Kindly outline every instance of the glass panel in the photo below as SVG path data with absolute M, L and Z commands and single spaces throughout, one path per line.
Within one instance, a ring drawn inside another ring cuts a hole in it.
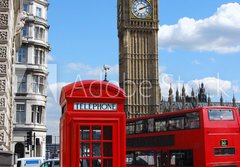
M 112 167 L 112 159 L 104 159 L 104 167 Z
M 126 164 L 129 165 L 133 164 L 134 154 L 134 152 L 130 152 L 128 151 L 126 155 Z
M 92 151 L 93 153 L 93 157 L 100 156 L 101 156 L 101 143 L 94 143 L 92 144 L 93 150 Z
M 18 55 L 18 61 L 17 59 L 18 63 L 26 63 L 27 61 L 27 48 L 25 47 L 21 47 L 23 48 L 19 48 Z
M 104 126 L 103 129 L 104 127 L 103 131 L 104 129 L 104 133 L 103 136 L 104 134 L 103 139 L 106 140 L 112 140 L 112 126 Z
M 28 29 L 26 25 L 22 28 L 22 35 L 23 37 L 27 37 L 28 33 L 27 29 L 28 31 Z
M 135 126 L 135 122 L 130 122 L 128 123 L 127 124 L 127 128 L 126 126 L 127 134 L 134 134 L 135 133 L 134 130 Z
M 38 93 L 37 88 L 38 78 L 39 77 L 35 75 L 33 76 L 32 77 L 32 89 L 34 93 Z
M 195 112 L 191 113 L 187 113 L 185 117 L 185 129 L 191 129 L 198 128 L 200 127 L 199 120 L 199 114 L 198 112 Z
M 101 127 L 95 126 L 97 127 L 93 127 L 92 138 L 92 140 L 101 140 Z
M 101 159 L 93 159 L 92 162 L 92 167 L 101 167 Z
M 154 156 L 154 152 L 142 151 L 137 151 L 135 152 L 130 152 L 127 154 L 128 160 L 128 162 L 127 163 L 131 165 L 142 166 L 146 166 L 151 165 L 151 166 L 155 165 Z
M 83 157 L 88 157 L 90 153 L 89 144 L 90 143 L 81 143 L 80 146 L 80 156 Z
M 23 7 L 23 11 L 28 12 L 28 4 L 25 4 L 24 2 Z
M 156 132 L 165 131 L 167 131 L 167 125 L 166 120 L 159 120 L 155 121 L 155 128 Z
M 87 159 L 80 159 L 80 167 L 89 167 L 90 165 L 89 164 L 89 160 Z
M 103 156 L 106 157 L 112 157 L 112 142 L 104 142 L 104 144 L 103 148 L 104 146 L 103 151 Z
M 38 39 L 39 27 L 35 27 L 35 34 L 34 32 L 35 36 L 35 39 Z
M 90 130 L 90 127 L 88 126 L 81 126 L 80 129 L 80 140 L 89 140 L 89 138 L 90 132 L 89 134 Z
M 39 17 L 41 17 L 42 13 L 41 12 L 41 8 L 37 7 L 36 10 L 36 15 Z
M 141 153 L 137 158 L 136 156 L 136 160 L 141 163 L 142 162 L 146 163 L 148 165 L 154 165 L 155 164 L 154 161 L 154 153 L 152 152 L 141 152 Z
M 37 112 L 37 123 L 41 123 L 41 122 L 42 118 L 41 120 L 42 116 L 42 111 L 40 110 L 41 106 L 38 107 L 39 110 Z
M 143 121 L 141 120 L 139 121 L 137 121 L 136 124 L 136 133 L 142 133 L 144 128 L 143 125 Z
M 54 165 L 59 165 L 59 160 L 55 160 L 57 161 L 54 161 Z
M 212 120 L 234 120 L 233 111 L 231 110 L 221 110 L 213 109 L 215 110 L 210 110 L 208 111 L 209 115 L 209 119 Z
M 26 120 L 26 119 L 25 104 L 17 104 L 16 117 L 16 123 L 20 124 L 24 124 Z
M 154 132 L 154 119 L 152 118 L 153 119 L 148 119 L 148 132 Z
M 34 123 L 35 117 L 35 113 L 36 112 L 32 111 L 31 118 L 31 122 Z
M 25 93 L 27 89 L 27 80 L 25 75 L 21 76 L 23 75 L 19 75 L 18 77 L 17 75 L 17 92 L 20 93 Z
M 183 166 L 181 167 L 188 166 L 193 166 L 193 157 L 192 150 L 174 150 L 170 151 L 170 164 L 176 166 L 180 166 L 178 167 Z
M 168 125 L 169 130 L 179 130 L 184 129 L 184 117 L 177 117 L 175 118 L 170 118 L 168 122 L 169 126 Z

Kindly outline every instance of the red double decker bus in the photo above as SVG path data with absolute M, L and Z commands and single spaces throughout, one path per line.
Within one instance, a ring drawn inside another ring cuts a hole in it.
M 231 107 L 216 106 L 214 107 L 207 107 L 195 109 L 178 111 L 174 112 L 155 115 L 131 119 L 127 119 L 127 166 L 130 167 L 196 167 L 235 167 L 240 166 L 240 138 L 239 113 L 237 108 Z

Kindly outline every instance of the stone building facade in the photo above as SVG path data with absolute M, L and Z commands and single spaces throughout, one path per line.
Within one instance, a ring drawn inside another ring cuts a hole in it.
M 12 145 L 13 135 L 13 123 L 12 121 L 13 117 L 14 99 L 14 91 L 12 86 L 14 82 L 14 77 L 15 72 L 14 65 L 16 53 L 18 49 L 21 44 L 21 39 L 19 33 L 24 23 L 24 18 L 22 12 L 22 0 L 0 0 L 0 166 L 5 167 L 12 166 L 14 162 L 14 158 Z
M 139 117 L 137 116 L 159 113 L 159 105 L 160 99 L 159 90 L 158 67 L 158 1 L 154 0 L 118 0 L 118 27 L 119 49 L 119 78 L 120 86 L 125 90 L 127 97 L 125 104 L 125 111 L 128 118 Z
M 46 134 L 47 130 L 46 125 L 46 109 L 47 95 L 46 91 L 47 83 L 47 77 L 48 73 L 47 66 L 48 53 L 50 49 L 50 46 L 48 42 L 48 34 L 49 26 L 47 22 L 47 13 L 49 4 L 48 4 L 47 0 L 23 0 L 23 12 L 26 13 L 26 20 L 23 28 L 21 32 L 22 38 L 22 44 L 16 56 L 16 60 L 15 69 L 16 73 L 15 78 L 15 84 L 16 86 L 14 91 L 15 95 L 15 103 L 14 110 L 15 108 L 14 125 L 14 134 L 13 143 L 14 151 L 18 158 L 25 157 L 35 157 L 33 156 L 45 157 L 46 139 Z

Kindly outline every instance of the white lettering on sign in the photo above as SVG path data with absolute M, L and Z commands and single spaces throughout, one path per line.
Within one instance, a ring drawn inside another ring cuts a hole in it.
M 98 110 L 109 111 L 113 111 L 117 110 L 117 104 L 111 103 L 74 103 L 74 110 Z

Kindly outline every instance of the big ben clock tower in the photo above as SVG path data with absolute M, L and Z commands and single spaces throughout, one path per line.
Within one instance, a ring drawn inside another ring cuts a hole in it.
M 125 111 L 127 114 L 128 118 L 132 118 L 140 116 L 154 114 L 159 113 L 160 109 L 159 103 L 160 103 L 158 72 L 158 0 L 118 0 L 118 26 L 119 48 L 119 76 L 120 86 L 126 91 L 127 99 L 125 105 Z

